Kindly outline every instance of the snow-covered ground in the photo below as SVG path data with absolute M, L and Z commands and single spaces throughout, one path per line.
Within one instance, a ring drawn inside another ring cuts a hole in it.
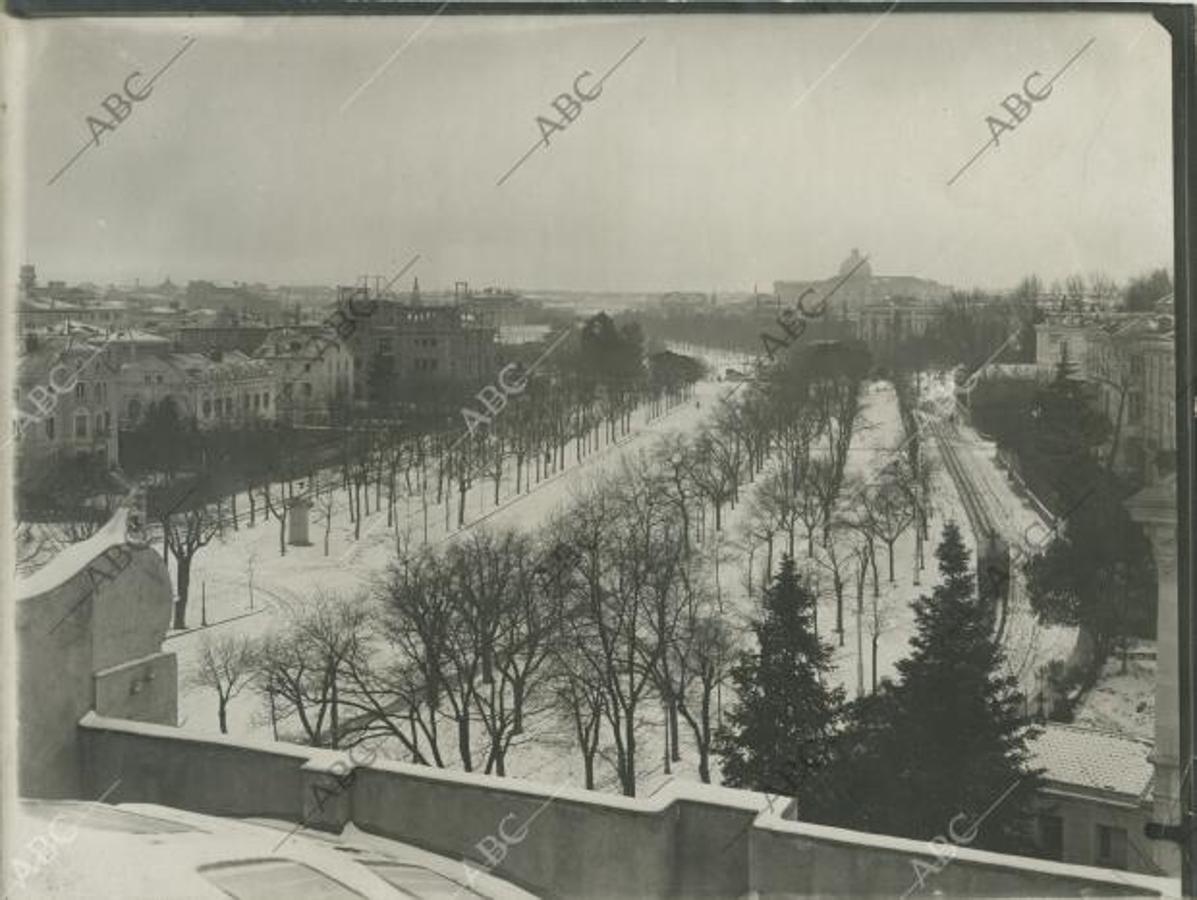
M 288 546 L 285 557 L 279 554 L 279 522 L 265 518 L 259 503 L 257 525 L 251 529 L 243 522 L 239 530 L 225 529 L 224 535 L 198 553 L 193 564 L 188 621 L 193 630 L 168 636 L 166 648 L 178 654 L 181 678 L 194 669 L 204 637 L 232 633 L 260 636 L 278 627 L 280 607 L 323 592 L 347 596 L 368 588 L 394 555 L 398 536 L 418 547 L 423 539 L 423 507 L 417 496 L 399 503 L 399 527 L 387 529 L 385 505 L 376 511 L 371 490 L 370 515 L 363 518 L 360 540 L 354 540 L 344 492 L 337 491 L 331 526 L 328 557 L 323 555 L 324 524 L 313 510 L 309 547 Z M 667 433 L 694 429 L 713 404 L 689 402 L 647 422 L 644 409 L 634 412 L 631 432 L 612 445 L 604 446 L 576 463 L 571 443 L 563 470 L 516 496 L 513 473 L 502 481 L 499 506 L 494 505 L 493 481 L 477 479 L 467 493 L 465 528 L 456 529 L 458 495 L 454 490 L 441 505 L 429 504 L 428 542 L 435 546 L 483 524 L 534 529 L 567 507 L 571 494 L 601 474 L 614 469 L 628 453 L 639 453 Z M 180 723 L 189 729 L 218 731 L 214 693 L 206 689 L 192 689 L 185 683 L 181 686 Z M 229 706 L 229 733 L 266 735 L 255 700 L 247 690 Z M 720 384 L 701 383 L 696 390 L 697 401 L 713 400 Z M 246 496 L 238 497 L 238 512 L 243 521 L 249 506 Z M 205 612 L 209 628 L 196 628 Z M 250 609 L 251 579 L 254 609 Z
M 199 622 L 201 598 L 206 592 L 207 621 L 223 623 L 170 636 L 166 647 L 178 654 L 182 679 L 194 669 L 203 637 L 225 633 L 262 635 L 279 626 L 279 607 L 321 591 L 348 594 L 364 589 L 394 556 L 397 535 L 418 545 L 423 538 L 423 509 L 415 497 L 400 504 L 400 528 L 387 529 L 385 507 L 363 519 L 361 539 L 354 542 L 343 493 L 338 490 L 327 557 L 322 554 L 323 522 L 312 521 L 312 547 L 288 547 L 285 558 L 278 553 L 278 522 L 259 518 L 257 527 L 225 532 L 224 538 L 201 551 L 194 564 L 189 624 Z M 533 529 L 566 508 L 572 496 L 603 473 L 613 471 L 628 454 L 646 452 L 666 434 L 694 431 L 731 392 L 753 388 L 709 379 L 697 385 L 694 400 L 648 422 L 644 410 L 636 411 L 630 435 L 575 462 L 571 445 L 564 470 L 516 496 L 514 477 L 504 479 L 499 506 L 493 504 L 493 483 L 478 480 L 467 494 L 465 529 L 455 529 L 457 496 L 452 495 L 448 529 L 444 504 L 429 509 L 428 542 L 436 545 L 482 524 Z M 925 569 L 916 571 L 913 529 L 900 536 L 894 548 L 894 582 L 889 581 L 885 547 L 879 547 L 878 567 L 882 624 L 878 640 L 877 678 L 893 676 L 896 662 L 906 656 L 914 625 L 910 602 L 939 581 L 933 551 L 944 523 L 955 519 L 970 542 L 971 534 L 951 477 L 939 465 L 936 470 Z M 806 541 L 800 536 L 796 544 L 799 567 L 816 573 L 819 598 L 819 631 L 834 647 L 835 680 L 853 697 L 861 685 L 866 692 L 873 680 L 869 629 L 873 607 L 871 577 L 863 601 L 863 620 L 858 622 L 854 576 L 845 588 L 843 646 L 836 630 L 836 602 L 829 575 L 806 558 Z M 756 600 L 748 594 L 748 565 L 751 560 L 753 592 L 759 591 L 766 556 L 762 545 L 748 553 L 744 526 L 753 485 L 744 485 L 739 505 L 725 509 L 723 530 L 716 535 L 710 522 L 705 536 L 720 545 L 720 594 L 727 617 L 743 626 L 754 612 Z M 900 451 L 905 439 L 894 388 L 886 382 L 874 382 L 865 386 L 862 413 L 853 441 L 846 475 L 867 486 Z M 569 728 L 547 716 L 534 717 L 508 756 L 507 774 L 548 782 L 581 784 L 583 768 Z M 641 793 L 651 793 L 670 777 L 697 778 L 697 753 L 685 722 L 681 723 L 682 761 L 671 763 L 668 777 L 664 770 L 661 709 L 644 706 L 638 748 Z M 1071 646 L 1071 635 L 1045 632 L 1016 604 L 1009 629 L 1012 665 L 1029 672 Z M 216 698 L 210 689 L 193 687 L 182 681 L 179 723 L 190 730 L 217 732 Z M 246 691 L 229 704 L 229 730 L 235 736 L 269 737 L 269 723 L 253 693 Z M 989 489 L 1010 503 L 1011 522 L 1022 523 L 1025 511 L 996 468 Z M 714 378 L 729 367 L 743 368 L 750 360 L 728 354 L 704 354 Z M 970 465 L 993 468 L 992 459 L 974 433 Z M 618 790 L 614 768 L 598 763 L 599 788 Z M 774 567 L 786 542 L 783 534 L 775 542 Z M 847 493 L 843 511 L 851 513 L 856 494 Z M 248 609 L 251 567 L 255 609 Z M 857 629 L 864 658 L 858 668 Z M 731 701 L 725 688 L 718 709 Z M 249 506 L 242 496 L 237 505 L 242 514 Z M 713 776 L 718 781 L 717 760 L 712 760 Z
M 1153 641 L 1140 641 L 1137 646 L 1141 653 L 1128 658 L 1126 672 L 1122 672 L 1122 661 L 1118 653 L 1108 659 L 1095 685 L 1082 699 L 1076 708 L 1074 720 L 1076 724 L 1130 735 L 1151 740 L 1155 738 L 1155 706 L 1156 666 Z

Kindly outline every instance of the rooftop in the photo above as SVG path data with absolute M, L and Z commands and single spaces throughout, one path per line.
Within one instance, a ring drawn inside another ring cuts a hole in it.
M 1152 783 L 1153 767 L 1149 759 L 1153 744 L 1148 741 L 1113 732 L 1056 723 L 1043 725 L 1041 734 L 1030 743 L 1032 765 L 1044 768 L 1044 778 L 1059 784 L 1119 793 L 1136 799 L 1146 794 Z

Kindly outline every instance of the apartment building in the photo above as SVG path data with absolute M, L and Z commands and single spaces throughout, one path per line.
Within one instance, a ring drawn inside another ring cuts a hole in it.
M 293 424 L 325 424 L 336 419 L 352 402 L 356 377 L 354 354 L 349 343 L 338 336 L 330 327 L 313 325 L 286 327 L 272 330 L 253 355 L 270 369 L 278 390 L 277 419 Z
M 115 425 L 119 399 L 119 364 L 111 357 L 105 342 L 73 335 L 57 336 L 26 335 L 18 362 L 17 386 L 14 390 L 14 433 L 18 435 L 18 453 L 29 458 L 72 458 L 98 456 L 107 466 L 118 463 L 118 445 Z
M 269 364 L 235 351 L 230 353 L 209 355 L 181 353 L 143 355 L 125 363 L 120 370 L 120 423 L 123 428 L 136 427 L 153 405 L 169 401 L 173 403 L 181 418 L 192 419 L 199 428 L 238 427 L 274 420 L 277 416 L 277 382 Z
M 485 381 L 496 373 L 496 329 L 485 324 L 477 314 L 459 306 L 419 306 L 383 299 L 377 301 L 370 316 L 351 316 L 356 327 L 348 339 L 353 353 L 355 377 L 355 399 L 369 402 L 414 401 L 430 389 L 462 383 L 473 384 Z
M 1175 452 L 1175 413 L 1176 393 L 1174 359 L 1174 326 L 1171 316 L 1149 314 L 1122 314 L 1105 320 L 1088 333 L 1084 376 L 1097 385 L 1099 407 L 1112 426 L 1111 447 L 1115 466 L 1124 472 L 1137 474 L 1150 483 L 1171 466 L 1168 455 Z

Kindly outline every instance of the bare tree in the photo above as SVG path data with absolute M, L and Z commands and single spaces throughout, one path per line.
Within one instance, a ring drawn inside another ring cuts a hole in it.
M 319 518 L 324 522 L 323 543 L 323 556 L 328 557 L 330 550 L 330 537 L 333 518 L 335 510 L 335 490 L 331 484 L 327 490 L 317 492 L 315 496 L 315 504 Z
M 814 558 L 816 565 L 830 576 L 836 603 L 836 628 L 839 646 L 844 646 L 845 637 L 844 618 L 844 593 L 851 575 L 851 566 L 855 548 L 844 541 L 843 537 L 833 532 L 827 541 L 818 548 Z
M 251 684 L 257 672 L 257 663 L 254 646 L 246 635 L 227 634 L 214 641 L 206 634 L 201 644 L 200 658 L 188 682 L 192 687 L 213 689 L 217 695 L 219 727 L 222 734 L 228 734 L 227 711 L 229 702 Z
M 310 601 L 287 611 L 287 622 L 283 629 L 266 638 L 258 655 L 257 691 L 268 698 L 275 722 L 295 719 L 301 727 L 303 740 L 314 746 L 341 747 L 341 689 L 348 679 L 348 669 L 353 661 L 367 658 L 370 652 L 367 608 L 362 598 L 346 598 L 318 592 Z
M 690 474 L 690 480 L 713 507 L 715 518 L 715 530 L 720 531 L 722 527 L 722 512 L 724 505 L 735 498 L 737 494 L 742 463 L 738 438 L 709 427 L 700 434 L 695 444 Z
M 585 659 L 587 684 L 601 687 L 604 694 L 603 711 L 615 745 L 617 774 L 624 794 L 635 796 L 637 764 L 637 727 L 641 707 L 653 683 L 651 662 L 657 649 L 647 635 L 643 597 L 652 563 L 653 529 L 661 521 L 651 514 L 664 512 L 653 504 L 639 507 L 624 501 L 635 496 L 635 474 L 626 466 L 619 485 L 609 481 L 578 501 L 559 530 L 577 554 L 567 600 L 570 612 L 564 619 L 569 637 Z
M 873 534 L 886 545 L 888 562 L 888 577 L 891 584 L 895 581 L 894 560 L 894 546 L 897 540 L 915 522 L 915 510 L 912 504 L 912 494 L 904 490 L 898 479 L 892 474 L 887 474 L 875 488 L 869 492 L 867 503 L 870 513 L 869 523 Z
M 217 512 L 204 503 L 189 510 L 176 513 L 168 513 L 161 519 L 165 543 L 176 561 L 176 574 L 177 596 L 174 612 L 174 628 L 186 629 L 186 615 L 191 575 L 191 567 L 195 554 L 217 536 L 220 529 L 220 521 Z
M 678 692 L 678 707 L 693 735 L 699 756 L 699 777 L 705 783 L 711 783 L 710 760 L 714 736 L 712 717 L 712 705 L 717 692 L 726 679 L 735 655 L 734 632 L 725 619 L 711 603 L 709 593 L 687 576 L 682 582 L 686 600 L 675 647 L 682 688 Z
M 446 568 L 429 549 L 425 549 L 415 557 L 397 559 L 389 568 L 378 590 L 384 611 L 385 634 L 388 642 L 398 656 L 401 668 L 392 674 L 391 683 L 396 693 L 408 694 L 407 705 L 410 724 L 419 728 L 428 746 L 428 752 L 435 765 L 443 766 L 437 723 L 448 687 L 449 644 L 454 623 L 454 597 Z
M 267 514 L 279 522 L 279 540 L 280 556 L 286 556 L 286 524 L 288 513 L 288 502 L 284 494 L 283 483 L 279 483 L 277 497 L 272 496 L 270 479 L 266 479 L 262 486 L 262 491 L 264 504 Z

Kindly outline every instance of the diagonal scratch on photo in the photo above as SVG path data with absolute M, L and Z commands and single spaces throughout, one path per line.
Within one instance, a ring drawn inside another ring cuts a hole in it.
M 0 438 L 12 468 L 13 777 L 0 896 L 18 898 L 198 898 L 1175 897 L 1192 890 L 1191 654 L 1180 510 L 1197 382 L 1177 354 L 1188 290 L 1175 117 L 1194 76 L 1174 38 L 1193 10 L 908 9 L 906 4 L 737 11 L 487 8 L 438 1 L 382 16 L 8 18 L 11 203 L 9 430 Z

